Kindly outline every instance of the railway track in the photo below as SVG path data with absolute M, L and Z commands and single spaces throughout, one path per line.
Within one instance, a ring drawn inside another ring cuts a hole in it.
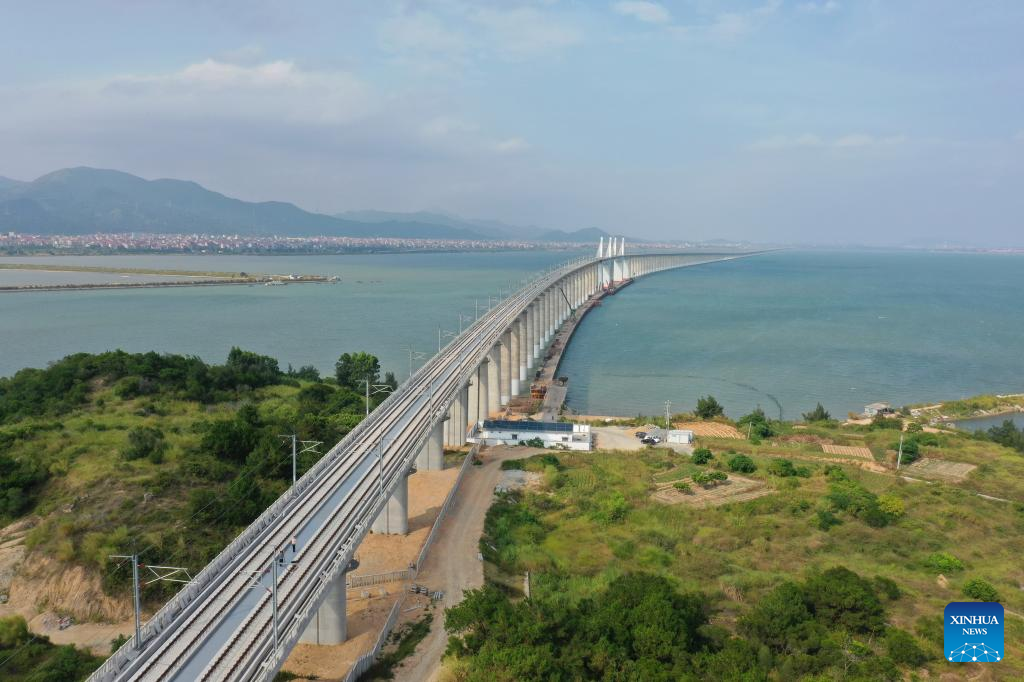
M 92 675 L 94 682 L 226 680 L 270 679 L 301 635 L 303 628 L 325 599 L 330 583 L 341 575 L 372 522 L 411 467 L 434 425 L 447 414 L 447 409 L 503 334 L 534 300 L 574 272 L 599 262 L 596 258 L 581 258 L 537 277 L 491 309 L 416 372 L 252 524 L 144 626 L 140 649 L 131 640 Z M 275 648 L 268 568 L 293 537 L 300 537 L 299 548 L 277 583 L 279 642 Z

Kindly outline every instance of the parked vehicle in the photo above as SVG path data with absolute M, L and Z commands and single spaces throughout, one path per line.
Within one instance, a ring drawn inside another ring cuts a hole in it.
M 646 432 L 642 431 L 638 431 L 634 433 L 634 436 L 640 439 L 646 438 L 648 434 Z
M 641 443 L 645 444 L 646 445 L 652 445 L 656 444 L 657 440 L 651 437 L 646 437 L 642 439 L 641 438 Z

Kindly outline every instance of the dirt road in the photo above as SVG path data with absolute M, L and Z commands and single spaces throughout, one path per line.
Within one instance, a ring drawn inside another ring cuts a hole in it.
M 427 586 L 432 590 L 442 590 L 446 595 L 440 604 L 430 632 L 417 649 L 395 672 L 397 682 L 425 682 L 436 678 L 447 642 L 444 626 L 443 610 L 462 601 L 464 591 L 483 586 L 483 564 L 478 558 L 479 544 L 486 513 L 492 501 L 494 488 L 501 479 L 500 465 L 503 460 L 522 458 L 542 451 L 538 449 L 494 447 L 482 452 L 483 466 L 470 466 L 461 484 L 460 490 L 417 577 L 417 582 Z

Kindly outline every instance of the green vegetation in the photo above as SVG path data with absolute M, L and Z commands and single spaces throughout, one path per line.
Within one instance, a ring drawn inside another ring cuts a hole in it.
M 108 556 L 138 549 L 142 562 L 182 565 L 197 571 L 291 484 L 291 450 L 279 435 L 287 432 L 331 446 L 358 424 L 365 412 L 363 390 L 321 379 L 314 368 L 281 371 L 275 359 L 234 348 L 223 365 L 209 365 L 195 357 L 117 352 L 71 355 L 45 369 L 27 369 L 0 381 L 0 522 L 5 523 L 30 513 L 41 519 L 25 538 L 29 551 L 100 573 L 107 592 L 125 597 L 131 573 L 110 564 Z M 174 584 L 158 582 L 145 590 L 146 598 L 161 604 Z M 309 451 L 298 458 L 299 475 L 315 464 L 320 455 Z M 361 353 L 350 356 L 377 366 L 376 358 Z
M 13 616 L 0 619 L 0 659 L 3 663 L 3 679 L 8 682 L 65 682 L 82 679 L 99 667 L 103 660 L 72 646 L 60 646 L 52 644 L 47 637 L 30 634 L 25 619 L 20 616 Z
M 820 402 L 819 402 L 811 412 L 803 413 L 802 416 L 805 422 L 828 422 L 832 420 L 830 413 L 826 410 Z
M 714 397 L 710 396 L 701 396 L 698 400 L 695 412 L 695 416 L 704 420 L 712 419 L 724 415 L 724 407 Z
M 972 489 L 999 481 L 1006 498 L 1024 500 L 1023 458 L 1006 448 L 955 433 L 935 435 L 935 445 L 921 445 L 931 457 L 979 465 L 964 482 L 913 483 L 862 468 L 856 458 L 839 465 L 821 451 L 818 439 L 868 447 L 881 458 L 893 436 L 891 431 L 816 423 L 796 433 L 785 427 L 772 443 L 756 444 L 745 440 L 701 439 L 714 456 L 702 467 L 665 449 L 645 450 L 627 457 L 612 453 L 560 454 L 557 478 L 536 490 L 503 494 L 488 514 L 481 543 L 487 586 L 459 606 L 448 663 L 455 679 L 885 680 L 905 679 L 923 666 L 934 679 L 949 671 L 942 659 L 942 610 L 949 601 L 992 597 L 986 583 L 1012 612 L 1024 611 L 1018 558 L 1024 551 L 1024 507 L 977 497 Z M 701 471 L 727 475 L 729 458 L 742 453 L 756 466 L 748 476 L 774 489 L 771 495 L 715 507 L 690 506 L 688 494 L 677 504 L 663 504 L 652 497 L 656 484 L 697 482 Z M 690 640 L 683 622 L 661 620 L 660 611 L 621 587 L 639 583 L 661 595 L 659 603 L 694 598 L 707 617 Z M 1007 616 L 1007 658 L 996 679 L 1024 677 L 1024 620 Z M 649 646 L 642 623 L 657 623 L 674 637 L 664 656 Z M 549 466 L 533 456 L 516 466 L 539 471 Z M 522 601 L 522 574 L 531 572 L 531 600 Z M 614 603 L 618 624 L 609 631 L 604 609 Z
M 728 466 L 731 471 L 742 473 L 753 473 L 758 468 L 754 462 L 749 456 L 741 454 L 734 454 L 728 461 Z
M 962 593 L 973 600 L 990 602 L 999 601 L 999 594 L 993 585 L 980 578 L 972 578 L 965 583 L 962 589 Z
M 414 652 L 419 643 L 429 634 L 433 616 L 430 612 L 420 619 L 406 624 L 389 635 L 388 642 L 391 646 L 387 647 L 368 670 L 359 678 L 360 682 L 371 682 L 375 680 L 389 680 L 394 678 L 393 669 Z
M 691 456 L 691 460 L 694 464 L 701 465 L 707 464 L 713 460 L 713 454 L 710 449 L 701 447 L 694 450 Z
M 761 408 L 757 408 L 752 412 L 742 417 L 737 422 L 737 426 L 742 432 L 745 428 L 748 433 L 751 440 L 756 441 L 778 434 L 778 429 L 772 421 L 767 418 L 765 413 Z
M 1024 430 L 1018 428 L 1012 420 L 1004 420 L 1000 426 L 991 427 L 985 434 L 988 439 L 1006 447 L 1012 448 L 1024 454 Z

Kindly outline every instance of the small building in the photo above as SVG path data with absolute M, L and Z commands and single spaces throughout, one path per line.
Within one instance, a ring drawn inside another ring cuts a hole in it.
M 893 410 L 888 402 L 876 402 L 865 406 L 864 411 L 864 415 L 868 417 L 873 417 L 879 414 L 884 415 L 894 414 Z
M 575 424 L 567 422 L 550 422 L 498 420 L 485 420 L 470 440 L 485 445 L 515 445 L 535 439 L 541 439 L 545 448 L 558 448 L 571 450 L 588 451 L 592 449 L 592 436 L 590 426 L 585 424 Z
M 692 444 L 694 439 L 694 432 L 691 430 L 671 430 L 668 432 L 667 443 L 688 444 Z

